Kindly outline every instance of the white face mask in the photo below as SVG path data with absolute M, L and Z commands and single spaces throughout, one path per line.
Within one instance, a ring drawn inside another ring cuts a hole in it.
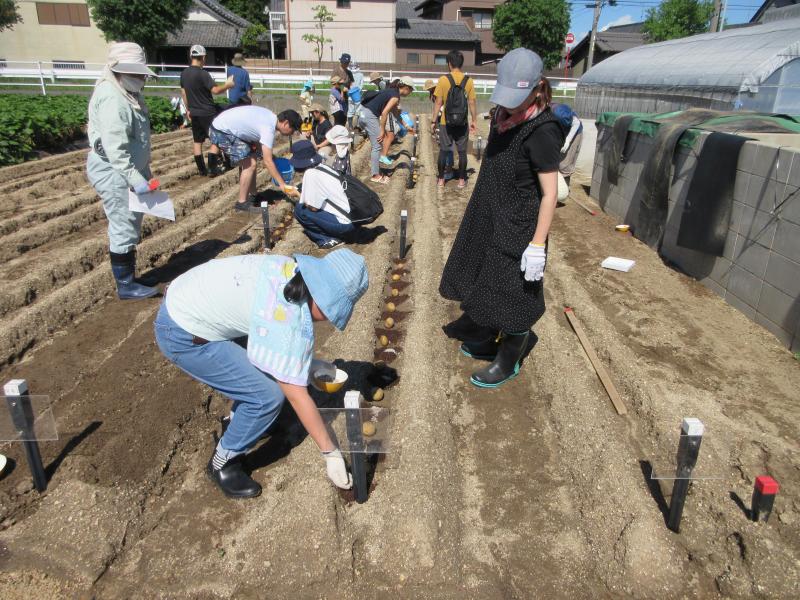
M 145 79 L 141 77 L 127 74 L 119 74 L 119 81 L 123 88 L 129 92 L 133 93 L 137 93 L 141 92 L 145 84 Z

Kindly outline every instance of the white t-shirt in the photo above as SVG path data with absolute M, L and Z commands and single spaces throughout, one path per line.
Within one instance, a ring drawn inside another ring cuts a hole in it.
M 248 335 L 252 310 L 260 268 L 269 255 L 245 255 L 213 260 L 193 268 L 175 279 L 169 286 L 166 297 L 167 310 L 174 321 L 187 332 L 210 341 L 229 340 Z
M 327 167 L 307 169 L 303 177 L 301 195 L 299 202 L 313 208 L 333 214 L 342 225 L 352 223 L 346 215 L 350 212 L 349 202 L 341 183 L 337 177 L 323 171 Z M 334 204 L 345 212 L 345 215 L 330 205 Z
M 258 142 L 272 149 L 278 117 L 267 108 L 251 105 L 232 108 L 222 112 L 212 121 L 212 126 L 220 132 L 231 134 L 249 143 Z

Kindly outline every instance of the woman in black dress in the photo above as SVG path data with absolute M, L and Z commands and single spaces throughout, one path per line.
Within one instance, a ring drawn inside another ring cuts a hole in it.
M 442 276 L 439 293 L 446 298 L 459 301 L 464 314 L 459 320 L 463 326 L 461 352 L 471 357 L 493 361 L 488 366 L 473 373 L 470 382 L 481 387 L 497 387 L 518 374 L 520 361 L 536 341 L 531 328 L 544 313 L 543 273 L 545 268 L 547 237 L 555 210 L 557 194 L 557 178 L 563 134 L 549 107 L 551 96 L 550 84 L 542 76 L 542 61 L 536 53 L 522 47 L 508 53 L 499 63 L 497 82 L 491 100 L 497 106 L 479 176 Z

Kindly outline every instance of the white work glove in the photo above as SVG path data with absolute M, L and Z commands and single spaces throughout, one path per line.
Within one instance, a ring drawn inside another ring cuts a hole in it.
M 560 150 L 561 155 L 562 154 L 566 154 L 569 148 L 569 144 L 567 143 L 565 143 Z
M 309 384 L 312 383 L 313 378 L 319 378 L 325 376 L 330 377 L 331 380 L 334 380 L 336 376 L 336 366 L 332 363 L 316 359 L 312 359 L 309 371 Z
M 326 462 L 326 468 L 328 477 L 338 488 L 345 489 L 351 489 L 352 485 L 352 478 L 348 471 L 342 455 L 340 449 L 336 449 L 328 452 L 322 452 Z
M 521 270 L 525 273 L 524 277 L 526 281 L 538 281 L 542 279 L 546 261 L 546 250 L 544 246 L 536 246 L 530 243 L 522 255 L 521 262 Z

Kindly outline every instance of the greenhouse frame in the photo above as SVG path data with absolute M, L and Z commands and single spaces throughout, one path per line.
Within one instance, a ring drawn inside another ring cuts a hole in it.
M 578 82 L 575 109 L 582 117 L 593 118 L 604 112 L 664 113 L 693 107 L 725 111 L 738 110 L 752 110 L 769 113 L 800 114 L 800 17 L 755 25 L 635 47 L 607 59 L 591 68 Z

